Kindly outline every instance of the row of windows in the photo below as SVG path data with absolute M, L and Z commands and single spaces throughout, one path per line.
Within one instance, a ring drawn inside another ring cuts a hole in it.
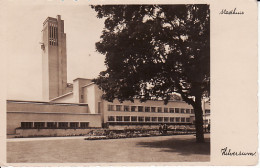
M 139 117 L 135 116 L 108 116 L 108 121 L 116 121 L 133 122 L 138 122 L 136 121 L 141 122 L 190 122 L 190 118 L 186 117 L 149 117 L 137 116 Z
M 108 105 L 108 111 L 123 111 L 130 112 L 128 111 L 135 112 L 154 112 L 175 113 L 182 113 L 193 114 L 194 112 L 194 110 L 192 109 L 176 108 L 158 107 L 139 106 L 117 105 Z
M 89 122 L 21 122 L 21 128 L 28 128 L 26 129 L 33 128 L 38 128 L 36 129 L 45 128 L 87 128 L 89 126 Z

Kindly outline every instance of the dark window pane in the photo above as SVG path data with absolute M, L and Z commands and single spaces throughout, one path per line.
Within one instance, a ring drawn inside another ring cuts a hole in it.
M 130 121 L 130 116 L 124 116 L 124 121 L 127 121 L 125 122 Z
M 34 122 L 34 128 L 41 129 L 39 128 L 44 128 L 44 122 Z

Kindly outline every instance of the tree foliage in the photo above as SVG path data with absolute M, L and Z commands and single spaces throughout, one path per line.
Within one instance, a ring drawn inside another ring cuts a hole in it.
M 116 98 L 122 101 L 127 100 L 133 100 L 134 97 L 144 100 L 156 97 L 168 101 L 173 91 L 181 94 L 184 100 L 192 104 L 191 96 L 201 95 L 209 92 L 210 61 L 209 50 L 209 5 L 146 5 L 142 6 L 136 5 L 121 5 L 117 6 L 113 5 L 106 6 L 92 6 L 97 11 L 99 19 L 105 17 L 105 27 L 100 42 L 96 43 L 96 47 L 98 51 L 106 56 L 105 63 L 107 67 L 106 71 L 101 72 L 99 77 L 95 81 L 105 92 L 104 98 L 111 101 Z
M 209 5 L 202 5 L 197 5 L 103 5 L 91 6 L 97 13 L 97 18 L 105 18 L 105 26 L 99 41 L 96 44 L 97 51 L 106 56 L 105 63 L 107 69 L 100 73 L 99 77 L 94 80 L 104 92 L 103 98 L 112 102 L 116 97 L 121 101 L 127 100 L 134 101 L 135 97 L 143 101 L 150 99 L 162 99 L 166 104 L 174 92 L 179 93 L 182 97 L 182 99 L 193 106 L 196 114 L 195 106 L 200 107 L 201 99 L 205 95 L 209 96 L 210 92 L 210 38 Z

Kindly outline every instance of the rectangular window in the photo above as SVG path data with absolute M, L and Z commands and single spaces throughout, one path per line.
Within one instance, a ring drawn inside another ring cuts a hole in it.
M 98 102 L 98 112 L 100 115 L 101 111 L 101 102 Z
M 47 128 L 56 128 L 56 123 L 54 122 L 47 122 Z
M 179 108 L 175 108 L 175 113 L 179 113 Z
M 174 113 L 174 108 L 170 108 L 170 113 Z
M 49 36 L 50 40 L 49 38 L 50 41 L 50 45 L 52 45 L 52 26 L 50 24 L 49 28 L 50 32 L 49 30 L 50 33 Z
M 124 121 L 126 122 L 130 122 L 130 116 L 124 116 Z
M 151 112 L 156 112 L 156 107 L 151 107 Z
M 191 109 L 191 114 L 194 114 L 194 109 Z
M 208 124 L 208 120 L 204 120 L 204 124 Z
M 190 118 L 186 118 L 186 122 L 190 122 Z
M 88 128 L 89 126 L 89 122 L 80 122 L 80 128 Z
M 180 117 L 176 117 L 176 122 L 180 122 Z
M 122 121 L 122 116 L 116 116 L 116 121 Z
M 68 122 L 59 122 L 58 125 L 59 128 L 68 128 Z
M 185 109 L 181 109 L 181 113 L 185 113 Z
M 164 117 L 164 122 L 169 122 L 169 117 Z
M 181 117 L 181 122 L 185 122 L 185 118 L 183 117 Z
M 136 111 L 136 106 L 131 106 L 131 111 L 134 112 Z
M 121 107 L 123 106 L 119 105 L 116 105 L 116 111 L 121 111 Z
M 114 105 L 108 105 L 108 111 L 114 111 Z
M 164 108 L 164 113 L 168 113 L 168 108 Z
M 21 122 L 21 128 L 28 129 L 33 127 L 33 122 Z
M 108 116 L 108 121 L 115 121 L 115 117 L 113 116 Z
M 34 122 L 34 128 L 41 129 L 39 128 L 44 128 L 44 122 Z
M 163 122 L 163 117 L 158 117 L 158 122 Z
M 145 107 L 145 112 L 150 112 L 150 107 Z
M 190 109 L 186 109 L 186 113 L 189 114 L 190 114 Z
M 138 121 L 140 122 L 144 122 L 144 117 L 138 117 Z
M 124 111 L 129 111 L 129 106 L 124 106 Z
M 148 122 L 150 122 L 150 117 L 145 117 L 145 121 Z
M 157 108 L 158 112 L 162 112 L 162 108 L 160 107 Z
M 204 110 L 206 111 L 204 112 L 209 114 L 210 112 L 210 110 Z
M 157 117 L 152 117 L 152 121 L 155 122 L 157 122 Z
M 70 122 L 70 128 L 78 128 L 79 127 L 79 123 L 77 122 Z
M 137 117 L 135 116 L 131 116 L 131 121 L 133 122 L 137 121 Z
M 170 122 L 174 122 L 174 117 L 170 117 Z
M 143 112 L 143 106 L 138 106 L 138 112 Z

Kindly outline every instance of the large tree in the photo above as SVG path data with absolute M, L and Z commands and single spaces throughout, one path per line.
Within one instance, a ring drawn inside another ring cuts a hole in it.
M 97 13 L 97 17 L 105 19 L 105 26 L 99 41 L 96 44 L 97 51 L 106 56 L 105 60 L 106 70 L 100 73 L 98 78 L 93 80 L 104 92 L 103 98 L 109 101 L 113 101 L 116 98 L 122 101 L 128 100 L 133 101 L 135 97 L 141 101 L 145 101 L 151 99 L 162 99 L 166 105 L 173 93 L 179 93 L 184 101 L 193 106 L 195 112 L 196 142 L 204 142 L 203 125 L 203 116 L 201 100 L 206 96 L 209 97 L 210 83 L 210 24 L 209 5 L 200 5 L 103 5 L 91 6 Z

